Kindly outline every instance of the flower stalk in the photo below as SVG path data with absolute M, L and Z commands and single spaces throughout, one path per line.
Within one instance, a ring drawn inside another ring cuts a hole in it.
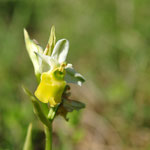
M 51 121 L 49 126 L 48 127 L 44 125 L 44 129 L 45 135 L 46 136 L 45 139 L 45 150 L 52 150 L 52 121 Z

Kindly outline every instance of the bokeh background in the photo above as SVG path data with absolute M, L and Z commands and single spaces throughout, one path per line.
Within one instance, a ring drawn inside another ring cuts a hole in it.
M 21 88 L 22 84 L 34 91 L 37 86 L 32 64 L 25 48 L 23 33 L 23 28 L 27 29 L 31 37 L 35 38 L 44 48 L 47 43 L 51 26 L 55 24 L 57 40 L 61 38 L 67 38 L 70 42 L 70 49 L 67 62 L 71 62 L 78 71 L 84 75 L 87 81 L 82 88 L 72 84 L 72 98 L 86 102 L 86 109 L 79 112 L 75 111 L 69 115 L 70 121 L 66 122 L 59 116 L 54 123 L 54 150 L 146 150 L 150 149 L 150 0 L 67 0 L 5 0 L 1 0 L 0 3 L 0 150 L 21 150 L 25 137 L 28 124 L 33 122 L 33 139 L 35 150 L 43 150 L 44 144 L 44 135 L 42 126 L 33 113 L 32 104 Z

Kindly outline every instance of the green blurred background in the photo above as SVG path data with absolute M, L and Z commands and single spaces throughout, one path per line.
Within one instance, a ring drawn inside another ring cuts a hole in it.
M 51 26 L 55 24 L 57 40 L 61 38 L 67 38 L 70 42 L 70 49 L 68 59 L 80 73 L 84 75 L 87 80 L 83 87 L 72 86 L 72 98 L 85 102 L 87 107 L 82 111 L 69 114 L 70 122 L 65 122 L 60 116 L 55 120 L 53 138 L 54 136 L 54 150 L 146 150 L 150 150 L 150 0 L 58 0 L 0 0 L 0 150 L 21 150 L 23 145 L 28 124 L 33 122 L 33 141 L 35 146 L 35 150 L 43 150 L 44 144 L 44 135 L 41 124 L 37 120 L 33 113 L 31 103 L 23 92 L 21 85 L 23 84 L 33 91 L 37 87 L 32 64 L 25 48 L 23 33 L 23 28 L 27 29 L 31 37 L 35 38 L 44 48 L 47 43 Z

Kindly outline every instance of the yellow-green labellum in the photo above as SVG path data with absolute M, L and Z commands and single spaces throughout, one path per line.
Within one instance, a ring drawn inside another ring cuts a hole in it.
M 65 72 L 63 71 L 64 72 L 60 71 L 57 67 L 54 71 L 50 72 L 46 72 L 41 75 L 41 81 L 35 92 L 35 96 L 42 102 L 44 103 L 48 103 L 49 102 L 51 107 L 53 107 L 60 103 L 61 103 L 61 99 L 64 89 L 66 85 L 66 81 L 64 79 Z

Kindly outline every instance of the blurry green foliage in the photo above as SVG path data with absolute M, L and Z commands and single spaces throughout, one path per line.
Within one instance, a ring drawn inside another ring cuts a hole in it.
M 51 25 L 55 24 L 57 40 L 64 37 L 70 41 L 70 50 L 68 60 L 72 62 L 79 71 L 86 76 L 86 79 L 94 84 L 97 90 L 96 100 L 93 100 L 99 109 L 92 111 L 97 111 L 103 116 L 112 122 L 114 126 L 126 143 L 126 147 L 131 146 L 129 139 L 127 135 L 135 129 L 141 131 L 146 128 L 150 132 L 150 43 L 150 13 L 149 8 L 150 4 L 150 0 L 117 0 L 113 1 L 107 0 L 87 0 L 73 1 L 63 0 L 59 1 L 53 0 L 34 1 L 26 0 L 1 0 L 0 3 L 0 89 L 0 149 L 5 150 L 10 150 L 21 149 L 26 134 L 26 130 L 29 122 L 34 122 L 35 126 L 38 126 L 32 111 L 32 106 L 29 100 L 24 95 L 21 88 L 22 82 L 34 91 L 36 86 L 32 64 L 29 59 L 26 51 L 23 36 L 23 28 L 26 27 L 32 36 L 42 42 L 41 45 L 46 45 L 50 30 Z M 59 150 L 69 150 L 73 149 L 73 139 L 63 133 L 63 130 L 59 129 L 58 135 L 61 142 L 60 147 L 55 147 Z M 75 113 L 72 122 L 76 128 L 80 120 Z M 82 129 L 78 136 L 74 135 L 73 137 L 75 141 L 82 137 Z M 142 148 L 147 150 L 150 146 L 145 144 Z M 99 98 L 101 92 L 103 99 Z M 32 131 L 40 135 L 38 131 Z M 114 119 L 119 117 L 119 121 Z M 90 91 L 85 92 L 90 93 Z M 90 84 L 85 85 L 89 86 Z

